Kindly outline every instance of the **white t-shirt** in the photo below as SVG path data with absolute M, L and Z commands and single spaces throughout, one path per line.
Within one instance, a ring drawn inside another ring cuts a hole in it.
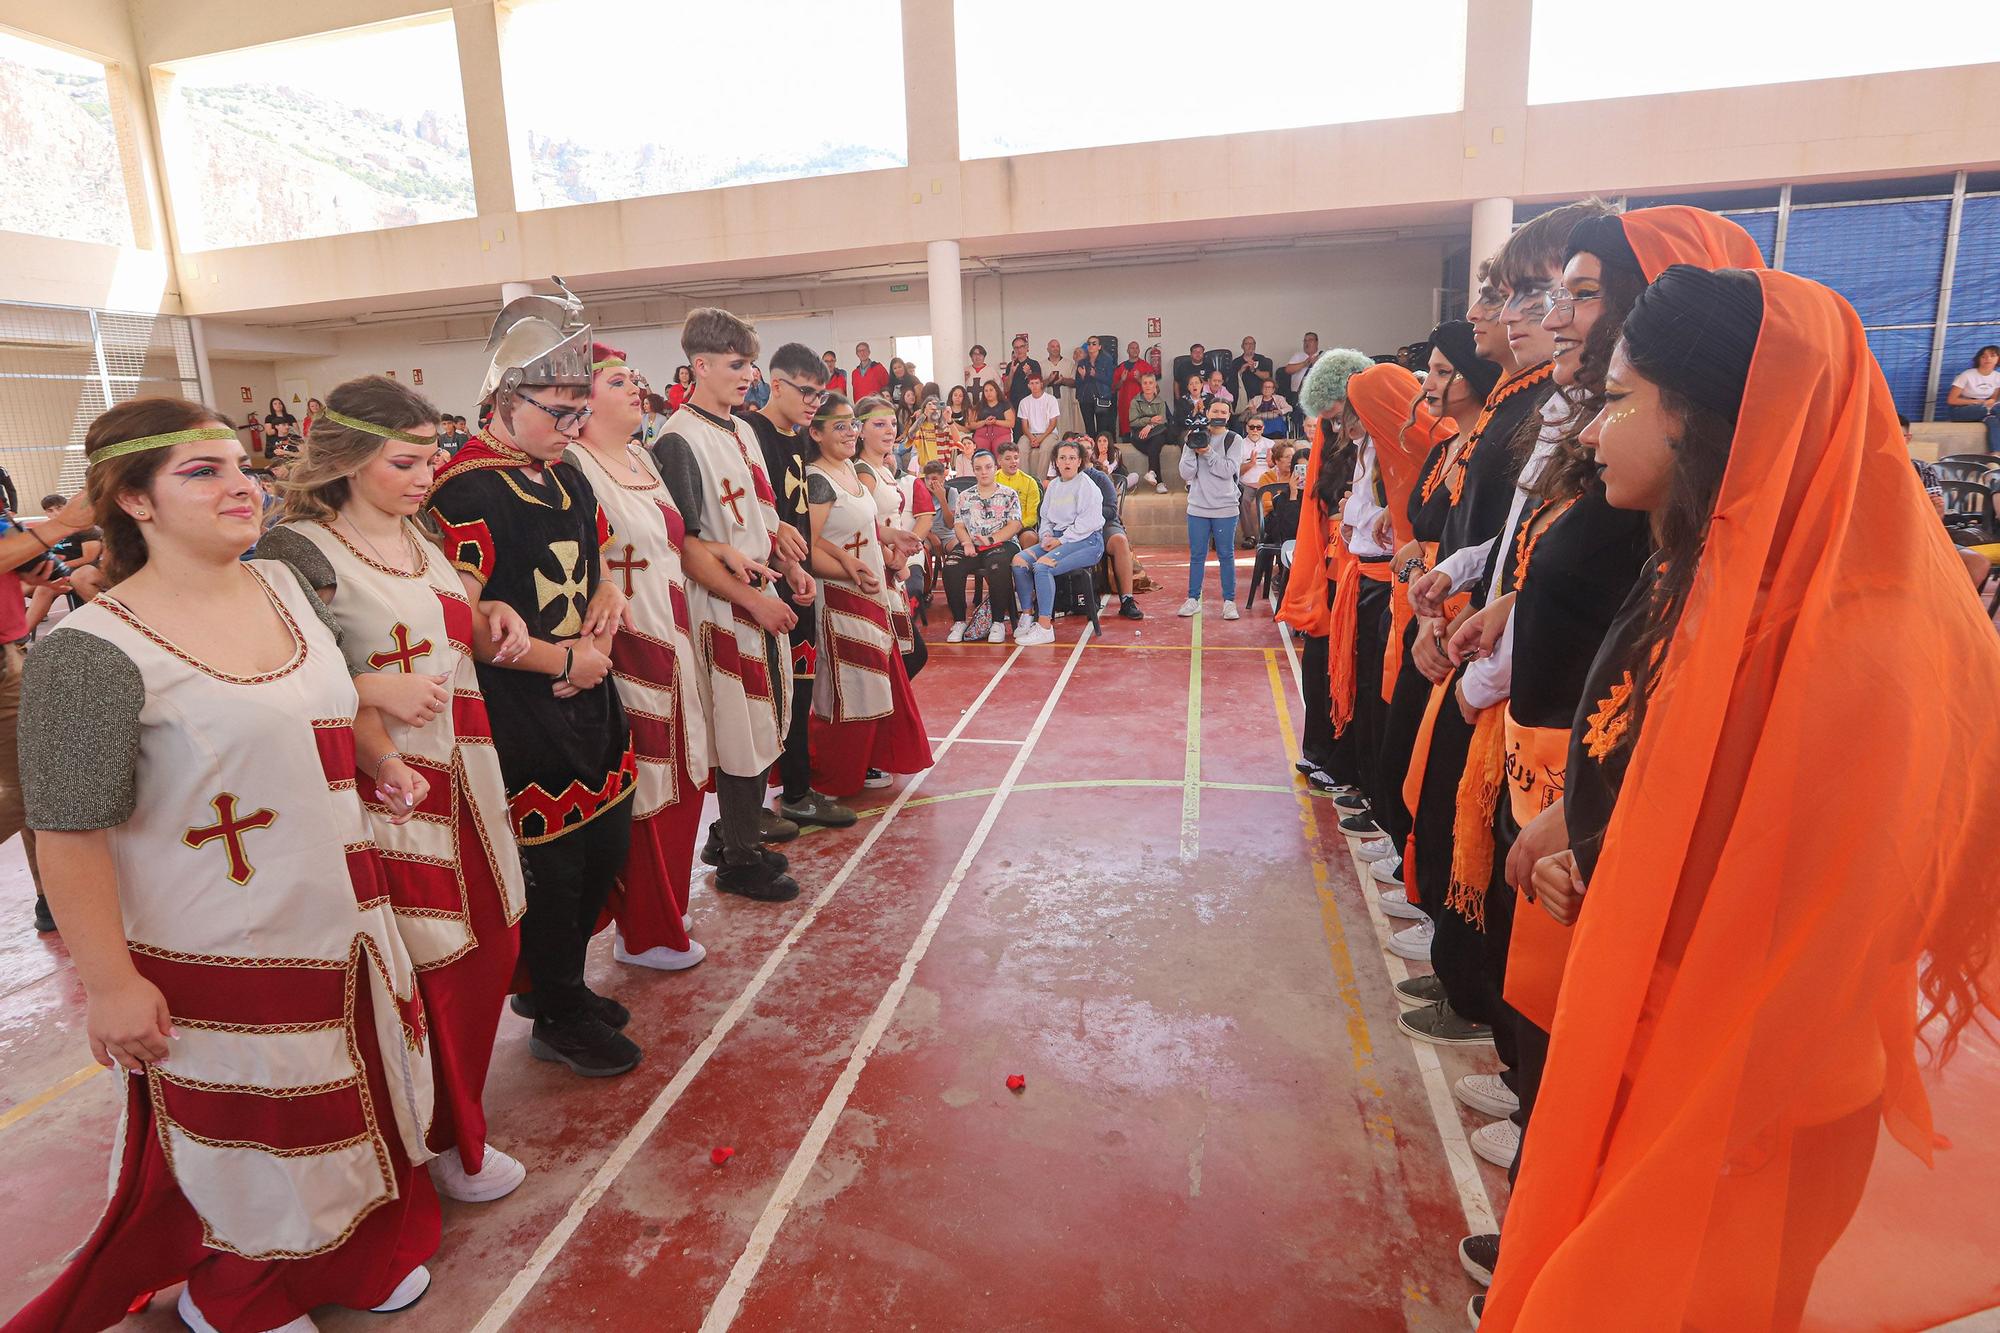
M 979 385 L 988 382 L 1001 383 L 998 369 L 990 361 L 976 368 L 967 365 L 964 380 L 966 386 L 976 392 Z
M 1045 391 L 1040 397 L 1031 395 L 1023 399 L 1017 409 L 1017 419 L 1025 431 L 1035 434 L 1039 434 L 1051 427 L 1058 419 L 1060 414 L 1060 402 Z
M 1968 368 L 1957 376 L 1952 385 L 1967 397 L 1978 400 L 1990 400 L 2000 389 L 2000 367 L 1993 372 L 1983 373 L 1974 368 Z

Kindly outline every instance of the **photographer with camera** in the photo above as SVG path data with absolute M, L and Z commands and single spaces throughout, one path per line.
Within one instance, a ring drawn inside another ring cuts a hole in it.
M 1220 569 L 1223 619 L 1232 621 L 1240 616 L 1235 600 L 1235 566 L 1234 531 L 1237 524 L 1241 475 L 1251 460 L 1246 442 L 1229 428 L 1229 404 L 1218 400 L 1207 404 L 1202 430 L 1188 430 L 1178 468 L 1188 487 L 1187 520 L 1190 560 L 1188 597 L 1177 613 L 1183 618 L 1199 614 L 1207 552 L 1212 546 Z

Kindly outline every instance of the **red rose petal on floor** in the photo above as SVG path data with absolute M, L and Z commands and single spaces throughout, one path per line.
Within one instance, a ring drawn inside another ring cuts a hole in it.
M 721 1166 L 737 1153 L 734 1147 L 720 1146 L 713 1149 L 711 1155 L 711 1160 L 714 1165 Z
M 1027 1082 L 1025 1076 L 1020 1074 L 1016 1074 L 1007 1076 L 1006 1085 L 1009 1090 L 1019 1092 L 1024 1090 Z

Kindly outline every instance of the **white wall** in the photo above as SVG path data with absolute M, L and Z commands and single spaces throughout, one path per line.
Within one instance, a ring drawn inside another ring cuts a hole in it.
M 212 391 L 215 401 L 208 405 L 240 423 L 248 413 L 264 416 L 270 398 L 278 394 L 279 377 L 274 363 L 269 361 L 211 357 Z M 240 390 L 247 386 L 252 392 L 251 401 L 243 402 Z
M 1159 344 L 1168 361 L 1196 340 L 1234 350 L 1246 333 L 1258 337 L 1260 350 L 1282 362 L 1308 328 L 1320 333 L 1324 344 L 1384 352 L 1428 334 L 1442 261 L 1442 242 L 1421 242 L 1213 256 L 1187 262 L 977 277 L 967 281 L 968 342 L 982 342 L 997 362 L 1005 360 L 1012 332 L 1026 331 L 1038 359 L 1051 336 L 1072 348 L 1095 330 Z M 422 389 L 443 411 L 473 415 L 482 362 L 483 337 L 442 341 L 443 324 L 419 323 L 341 333 L 335 356 L 280 359 L 249 381 L 231 377 L 249 362 L 216 361 L 218 393 L 232 401 L 239 383 L 258 385 L 260 404 L 282 379 L 303 378 L 319 397 L 343 378 L 392 370 L 407 384 L 414 369 L 424 370 Z M 895 337 L 929 333 L 926 284 L 916 280 L 909 291 L 884 301 L 882 285 L 804 292 L 797 301 L 760 299 L 759 304 L 782 312 L 753 314 L 766 357 L 784 341 L 803 341 L 818 351 L 835 350 L 843 367 L 850 365 L 855 342 L 867 341 L 876 360 L 888 362 Z M 598 333 L 662 388 L 682 361 L 676 324 L 618 328 L 615 323 Z M 1163 319 L 1159 339 L 1144 334 L 1149 315 Z

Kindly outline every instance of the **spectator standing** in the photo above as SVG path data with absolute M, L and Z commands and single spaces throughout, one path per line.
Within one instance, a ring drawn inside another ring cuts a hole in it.
M 1077 372 L 1078 396 L 1084 431 L 1092 436 L 1111 430 L 1116 393 L 1114 382 L 1115 368 L 1111 352 L 1099 337 L 1093 336 L 1086 341 L 1084 358 L 1079 361 Z
M 1175 433 L 1169 405 L 1161 395 L 1158 374 L 1149 367 L 1140 378 L 1140 393 L 1129 405 L 1130 432 L 1126 438 L 1144 453 L 1148 464 L 1145 480 L 1154 485 L 1157 493 L 1166 494 L 1168 488 L 1160 473 L 1163 451 L 1174 439 Z
M 288 410 L 282 398 L 273 396 L 269 401 L 265 418 L 266 428 L 273 428 L 279 421 L 289 422 L 296 428 L 297 421 Z
M 1228 378 L 1237 402 L 1244 402 L 1257 395 L 1263 381 L 1271 377 L 1274 366 L 1270 358 L 1257 352 L 1257 342 L 1253 336 L 1245 336 L 1241 344 L 1241 353 L 1232 361 Z
M 1041 475 L 1045 449 L 1058 429 L 1062 406 L 1046 390 L 1044 378 L 1038 373 L 1029 376 L 1029 393 L 1017 406 L 1016 413 L 1021 445 L 1026 451 L 1030 472 Z
M 1191 440 L 1202 436 L 1206 430 L 1207 407 L 1210 401 L 1205 385 L 1205 378 L 1199 370 L 1188 372 L 1181 382 L 1181 394 L 1175 404 L 1175 423 L 1177 432 L 1184 446 Z
M 313 423 L 324 410 L 323 402 L 316 398 L 308 398 L 305 417 L 299 428 L 299 436 L 302 441 L 310 433 Z
M 749 410 L 754 411 L 761 410 L 771 399 L 771 388 L 760 366 L 753 366 L 751 372 L 751 383 L 746 392 L 744 406 Z
M 684 406 L 693 390 L 694 382 L 691 367 L 684 364 L 677 367 L 666 398 L 667 409 L 670 414 Z
M 1986 432 L 1986 448 L 1989 453 L 2000 453 L 2000 346 L 1988 345 L 1978 350 L 1970 367 L 1954 379 L 1947 398 L 1950 419 L 1955 422 L 1977 422 L 1983 424 Z
M 977 393 L 981 385 L 988 382 L 999 382 L 1000 377 L 998 369 L 987 362 L 987 352 L 983 345 L 974 344 L 969 351 L 970 363 L 963 376 L 963 384 L 970 392 Z
M 889 380 L 889 369 L 871 358 L 869 343 L 859 341 L 855 347 L 856 363 L 848 378 L 848 384 L 851 388 L 850 397 L 857 401 L 868 396 L 885 394 Z M 836 388 L 835 392 L 848 392 Z
M 1060 339 L 1048 339 L 1043 360 L 1043 380 L 1046 392 L 1057 401 L 1059 408 L 1059 429 L 1065 432 L 1079 428 L 1080 417 L 1074 383 L 1075 367 L 1081 360 L 1074 362 L 1064 353 Z
M 825 387 L 828 394 L 838 393 L 846 396 L 848 385 L 847 373 L 838 367 L 836 353 L 830 349 L 822 353 L 822 361 L 826 369 L 826 382 Z
M 1007 397 L 1010 405 L 1018 409 L 1019 402 L 1029 394 L 1029 376 L 1041 376 L 1042 368 L 1029 354 L 1029 344 L 1025 335 L 1017 335 L 1012 344 L 1012 357 L 1007 370 Z
M 1127 343 L 1127 359 L 1118 363 L 1113 372 L 1113 385 L 1117 416 L 1116 425 L 1108 429 L 1120 440 L 1131 440 L 1132 432 L 1129 414 L 1130 404 L 1141 392 L 1143 375 L 1150 373 L 1157 374 L 1157 368 L 1141 356 L 1140 344 L 1135 340 Z
M 650 450 L 663 431 L 671 410 L 663 397 L 654 393 L 647 393 L 644 398 L 644 412 L 641 418 L 638 437 L 641 444 Z
M 1228 406 L 1219 401 L 1208 404 L 1200 432 L 1191 431 L 1180 458 L 1179 471 L 1189 488 L 1187 516 L 1190 561 L 1188 597 L 1177 613 L 1184 618 L 1199 614 L 1207 553 L 1212 547 L 1220 567 L 1223 620 L 1236 620 L 1234 532 L 1238 517 L 1240 482 L 1248 452 L 1243 438 L 1229 429 Z
M 914 470 L 927 472 L 931 463 L 941 460 L 948 442 L 939 400 L 933 395 L 924 399 L 917 419 L 906 436 L 913 461 L 910 466 Z
M 1321 356 L 1319 334 L 1309 331 L 1304 334 L 1301 349 L 1289 358 L 1284 368 L 1288 379 L 1287 389 L 1291 398 L 1295 403 L 1306 375 Z

